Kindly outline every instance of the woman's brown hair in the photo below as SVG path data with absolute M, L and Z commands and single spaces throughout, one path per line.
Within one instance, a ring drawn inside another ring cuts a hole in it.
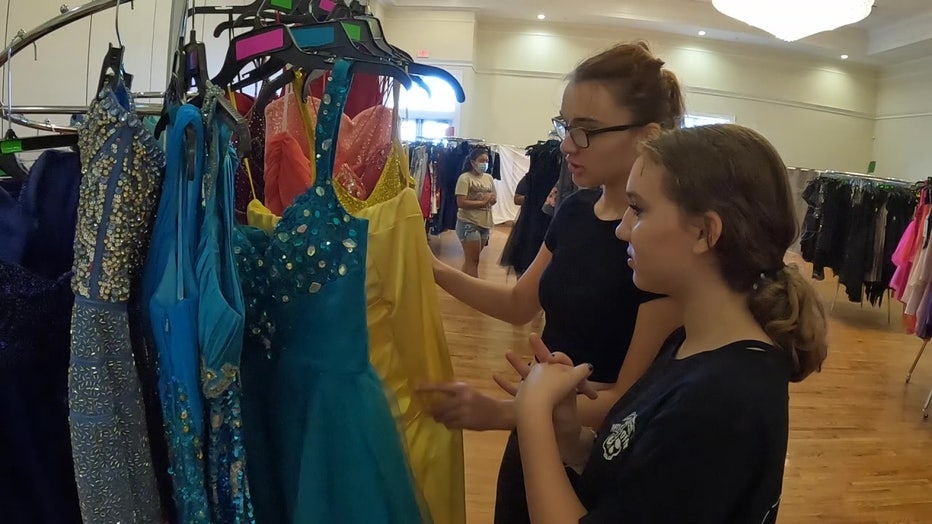
M 822 303 L 811 286 L 794 267 L 784 265 L 783 256 L 798 234 L 798 225 L 785 165 L 774 147 L 757 132 L 737 125 L 724 124 L 681 129 L 666 133 L 642 145 L 642 154 L 665 169 L 664 189 L 686 214 L 695 216 L 714 211 L 722 218 L 722 232 L 713 247 L 725 282 L 734 290 L 748 293 L 748 306 L 755 318 L 775 343 L 790 354 L 795 367 L 792 381 L 801 381 L 811 373 L 820 370 L 827 353 L 825 312 Z
M 598 82 L 608 88 L 619 104 L 632 112 L 635 120 L 634 124 L 645 125 L 649 123 L 659 123 L 663 129 L 671 129 L 681 126 L 685 111 L 683 96 L 676 76 L 670 71 L 663 68 L 664 61 L 654 56 L 647 42 L 643 41 L 619 44 L 583 61 L 568 77 L 569 82 Z

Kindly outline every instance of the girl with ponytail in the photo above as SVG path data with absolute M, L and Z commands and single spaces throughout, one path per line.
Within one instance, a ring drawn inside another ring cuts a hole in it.
M 533 340 L 539 362 L 531 366 L 509 358 L 525 379 L 516 389 L 515 412 L 531 522 L 535 524 L 582 522 L 678 523 L 774 523 L 777 517 L 788 438 L 788 386 L 819 370 L 827 352 L 825 314 L 818 296 L 796 268 L 784 265 L 783 255 L 799 233 L 784 163 L 769 142 L 758 133 L 734 124 L 674 130 L 644 143 L 626 184 L 630 206 L 616 232 L 628 244 L 627 253 L 635 285 L 643 291 L 665 295 L 682 310 L 684 325 L 666 340 L 653 366 L 611 409 L 600 428 L 580 428 L 574 440 L 556 438 L 581 425 L 576 410 L 577 392 L 595 395 L 586 381 L 592 371 L 588 364 L 575 365 L 562 353 L 553 354 L 537 339 Z M 563 466 L 570 466 L 582 476 L 571 483 Z

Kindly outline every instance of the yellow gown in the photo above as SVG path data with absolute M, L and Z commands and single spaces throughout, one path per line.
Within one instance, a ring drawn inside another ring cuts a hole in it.
M 397 408 L 396 414 L 411 469 L 433 524 L 465 524 L 465 475 L 462 431 L 450 431 L 428 415 L 431 397 L 414 393 L 420 384 L 453 381 L 454 377 L 433 278 L 431 256 L 424 232 L 424 222 L 403 146 L 396 139 L 379 180 L 366 200 L 357 199 L 339 183 L 333 186 L 342 205 L 350 214 L 369 221 L 368 246 L 366 269 L 367 319 L 370 344 L 370 361 L 382 379 L 388 397 Z M 278 219 L 256 199 L 247 210 L 249 224 L 271 230 Z M 313 140 L 314 120 L 304 103 L 299 105 L 309 138 Z

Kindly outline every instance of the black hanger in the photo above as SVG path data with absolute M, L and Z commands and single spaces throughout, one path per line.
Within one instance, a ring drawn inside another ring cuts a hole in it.
M 116 90 L 121 82 L 129 89 L 131 89 L 133 75 L 123 72 L 123 60 L 125 49 L 123 46 L 114 46 L 110 44 L 107 52 L 105 55 L 101 69 L 97 90 L 98 94 L 105 86 L 109 86 L 111 90 Z
M 466 99 L 464 89 L 458 80 L 451 74 L 447 71 L 441 68 L 418 63 L 407 53 L 401 49 L 390 44 L 385 37 L 380 21 L 375 17 L 370 15 L 354 17 L 358 20 L 368 23 L 373 40 L 377 42 L 381 41 L 387 46 L 395 51 L 395 53 L 405 58 L 408 63 L 407 71 L 413 75 L 420 76 L 435 77 L 445 80 L 451 87 L 454 91 L 458 102 L 463 103 Z
M 392 77 L 399 81 L 409 89 L 412 83 L 411 77 L 398 65 L 388 61 L 381 61 L 357 49 L 341 25 L 328 23 L 312 26 L 305 26 L 292 29 L 284 25 L 269 26 L 234 38 L 231 42 L 224 65 L 212 81 L 218 86 L 228 86 L 245 65 L 255 59 L 266 57 L 275 63 L 277 69 L 289 64 L 308 71 L 319 70 L 330 70 L 336 58 L 346 58 L 355 62 L 354 71 L 359 72 Z M 307 52 L 303 49 L 314 49 Z
M 296 8 L 296 4 L 299 6 L 303 3 L 307 4 L 307 0 L 255 0 L 247 5 L 219 6 L 196 6 L 189 9 L 187 14 L 189 17 L 198 14 L 242 14 L 256 13 L 269 8 L 290 12 Z
M 334 34 L 339 36 L 339 44 L 342 48 L 353 47 L 360 43 L 371 56 L 367 56 L 357 48 L 357 54 L 347 58 L 361 59 L 365 60 L 378 59 L 404 69 L 408 69 L 409 64 L 413 61 L 408 54 L 391 47 L 381 38 L 382 46 L 379 46 L 368 22 L 360 19 L 342 19 L 323 23 L 306 25 L 292 28 L 293 32 L 300 34 L 311 25 L 318 27 L 333 27 Z M 283 68 L 285 64 L 278 60 L 269 60 L 247 73 L 244 78 L 231 86 L 235 91 L 267 79 Z M 432 90 L 421 77 L 416 75 L 410 76 L 412 81 L 419 86 L 430 96 Z M 320 51 L 319 47 L 312 46 L 302 47 L 302 51 Z M 242 35 L 237 38 L 244 38 L 257 33 L 253 32 Z M 443 71 L 438 68 L 429 68 L 432 75 L 435 70 Z M 348 31 L 354 31 L 354 35 L 344 34 Z M 216 81 L 226 80 L 218 75 Z M 383 47 L 389 50 L 384 52 Z M 454 82 L 455 78 L 450 75 Z
M 190 33 L 189 41 L 181 50 L 176 53 L 172 80 L 167 92 L 165 109 L 155 128 L 155 135 L 158 139 L 169 123 L 169 108 L 173 103 L 182 104 L 186 102 L 187 92 L 191 86 L 196 87 L 198 95 L 190 102 L 198 105 L 202 102 L 209 84 L 208 67 L 206 56 L 206 47 L 203 42 L 196 41 L 196 33 L 193 29 Z M 251 140 L 248 122 L 232 106 L 224 97 L 217 97 L 216 116 L 222 120 L 234 133 L 237 137 L 237 153 L 241 159 L 251 153 Z
M 249 5 L 228 7 L 218 6 L 205 6 L 188 9 L 189 16 L 196 14 L 226 14 L 231 19 L 217 26 L 214 31 L 214 36 L 218 37 L 225 31 L 243 27 L 252 27 L 257 28 L 263 25 L 263 21 L 268 20 L 273 22 L 281 20 L 281 16 L 309 14 L 309 0 L 256 0 Z M 240 14 L 236 19 L 232 19 L 232 14 Z
M 254 102 L 252 111 L 260 111 L 264 113 L 264 111 L 273 94 L 280 90 L 293 81 L 296 77 L 295 70 L 290 68 L 277 77 L 263 85 L 257 94 Z

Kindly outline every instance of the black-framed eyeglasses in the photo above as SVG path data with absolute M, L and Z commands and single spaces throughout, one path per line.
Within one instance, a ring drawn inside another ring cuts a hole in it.
M 626 131 L 634 128 L 641 127 L 646 124 L 637 124 L 612 126 L 596 129 L 589 129 L 568 125 L 561 117 L 554 117 L 552 121 L 555 131 L 561 140 L 565 140 L 568 135 L 576 146 L 583 149 L 589 147 L 591 137 L 606 133 Z

